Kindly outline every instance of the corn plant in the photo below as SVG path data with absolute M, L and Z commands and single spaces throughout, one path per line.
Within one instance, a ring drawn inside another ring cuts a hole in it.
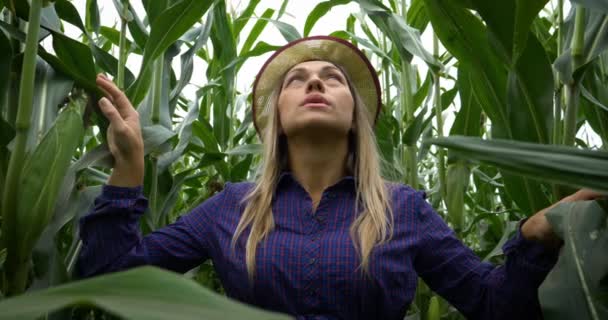
M 108 124 L 95 103 L 101 97 L 94 80 L 98 72 L 108 73 L 127 94 L 140 113 L 146 156 L 144 191 L 150 205 L 140 224 L 144 234 L 165 226 L 223 188 L 225 182 L 252 179 L 259 161 L 260 144 L 252 124 L 250 89 L 239 91 L 236 78 L 249 76 L 241 71 L 248 59 L 272 52 L 283 44 L 323 29 L 321 21 L 335 8 L 354 2 L 360 10 L 349 14 L 342 29 L 322 31 L 357 44 L 375 64 L 383 89 L 383 111 L 375 127 L 385 178 L 426 190 L 435 209 L 484 261 L 504 262 L 500 247 L 516 231 L 518 221 L 552 204 L 579 187 L 608 191 L 608 83 L 608 6 L 600 0 L 543 0 L 490 2 L 482 0 L 343 0 L 314 2 L 303 26 L 286 24 L 289 1 L 264 9 L 260 0 L 250 1 L 234 10 L 225 1 L 177 0 L 144 1 L 114 0 L 100 13 L 101 1 L 0 0 L 0 191 L 1 198 L 0 271 L 0 319 L 70 318 L 97 319 L 119 317 L 131 319 L 251 318 L 282 319 L 286 317 L 248 307 L 223 297 L 223 290 L 209 260 L 182 277 L 150 266 L 80 281 L 73 272 L 80 248 L 77 219 L 88 212 L 108 177 L 113 162 L 104 138 Z M 606 229 L 607 205 L 600 201 L 557 206 L 547 217 L 565 242 L 560 259 L 539 291 L 545 319 L 602 319 L 608 317 L 606 294 L 608 235 Z M 406 319 L 463 319 L 462 315 L 420 281 Z M 205 65 L 204 85 L 196 86 L 194 71 L 195 65 Z M 262 40 L 267 28 L 279 29 L 282 39 Z M 115 25 L 101 25 L 101 15 L 114 14 Z M 81 33 L 76 37 L 65 32 L 67 25 Z M 195 92 L 195 98 L 185 95 L 185 88 Z

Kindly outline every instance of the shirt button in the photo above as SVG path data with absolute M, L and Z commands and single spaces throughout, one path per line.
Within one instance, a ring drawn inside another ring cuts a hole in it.
M 316 261 L 316 259 L 315 258 L 311 258 L 309 261 L 309 265 L 310 263 L 311 265 L 315 263 Z

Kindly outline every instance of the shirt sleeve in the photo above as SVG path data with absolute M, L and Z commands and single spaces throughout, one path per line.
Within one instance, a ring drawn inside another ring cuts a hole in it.
M 521 233 L 521 222 L 516 235 L 503 245 L 503 251 L 506 256 L 505 265 L 497 266 L 481 261 L 474 252 L 463 244 L 452 230 L 424 199 L 424 192 L 418 192 L 417 196 L 418 233 L 420 237 L 420 244 L 415 260 L 415 269 L 431 289 L 446 299 L 469 319 L 539 319 L 541 314 L 537 295 L 538 288 L 557 261 L 558 251 L 545 248 L 542 244 L 525 239 Z
M 142 187 L 129 188 L 104 185 L 100 196 L 95 199 L 94 206 L 91 212 L 79 220 L 79 227 L 80 237 L 82 241 L 82 248 L 78 258 L 77 272 L 80 277 L 87 277 L 99 274 L 121 270 L 142 265 L 153 265 L 170 270 L 183 273 L 195 267 L 208 258 L 208 248 L 206 236 L 210 225 L 203 211 L 196 210 L 185 216 L 178 218 L 176 222 L 152 232 L 143 238 L 139 228 L 139 219 L 144 213 L 147 208 L 148 203 L 142 192 Z M 197 230 L 193 230 L 192 226 L 196 226 Z

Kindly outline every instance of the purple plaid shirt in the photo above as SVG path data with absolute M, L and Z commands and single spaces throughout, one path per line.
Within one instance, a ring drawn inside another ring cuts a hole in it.
M 227 183 L 224 189 L 175 222 L 142 238 L 138 226 L 138 220 L 147 208 L 147 201 L 142 194 L 142 188 L 124 188 L 104 186 L 102 194 L 96 199 L 93 211 L 79 220 L 83 248 L 79 257 L 78 270 L 82 277 L 148 264 L 183 273 L 197 266 L 207 259 L 212 260 L 228 296 L 252 305 L 293 315 L 300 319 L 403 319 L 414 296 L 419 275 L 431 288 L 450 302 L 470 319 L 536 319 L 539 314 L 537 289 L 555 262 L 558 253 L 546 251 L 542 245 L 524 239 L 520 231 L 502 247 L 507 257 L 505 265 L 497 266 L 483 262 L 457 238 L 455 234 L 425 200 L 425 193 L 400 184 L 390 184 L 394 217 L 394 232 L 391 241 L 374 248 L 370 261 L 371 278 L 363 276 L 358 268 L 360 260 L 349 235 L 349 227 L 355 217 L 354 207 L 356 186 L 354 177 L 346 177 L 324 191 L 316 212 L 312 210 L 311 198 L 289 172 L 281 174 L 273 205 L 275 229 L 256 251 L 256 277 L 253 287 L 248 286 L 243 248 L 248 230 L 238 241 L 236 254 L 231 254 L 230 242 L 244 208 L 241 201 L 253 183 Z

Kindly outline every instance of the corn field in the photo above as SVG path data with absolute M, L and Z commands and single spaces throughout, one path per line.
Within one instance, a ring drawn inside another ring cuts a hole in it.
M 226 298 L 210 260 L 182 276 L 149 266 L 87 279 L 77 279 L 74 269 L 80 249 L 77 220 L 88 212 L 111 172 L 112 159 L 106 143 L 107 122 L 96 103 L 102 96 L 94 81 L 98 73 L 108 74 L 127 94 L 140 115 L 145 147 L 145 193 L 150 205 L 140 224 L 143 235 L 171 223 L 223 188 L 226 182 L 252 180 L 260 160 L 260 142 L 251 121 L 251 85 L 241 89 L 236 80 L 254 78 L 242 68 L 249 59 L 264 56 L 290 41 L 324 30 L 320 21 L 336 7 L 348 5 L 355 8 L 337 30 L 326 30 L 326 34 L 350 40 L 363 50 L 377 68 L 383 91 L 383 109 L 375 128 L 385 178 L 427 191 L 432 205 L 475 253 L 485 261 L 499 264 L 505 261 L 500 248 L 514 233 L 518 222 L 582 187 L 608 193 L 608 2 L 601 0 L 343 0 L 310 2 L 308 13 L 287 12 L 288 0 L 264 8 L 260 0 L 245 2 L 236 7 L 221 0 L 0 0 L 0 292 L 0 319 L 285 319 L 283 315 L 256 309 Z M 604 201 L 588 201 L 558 206 L 548 214 L 549 220 L 564 242 L 558 262 L 538 291 L 545 319 L 608 319 L 608 204 Z M 420 281 L 406 319 L 465 319 L 458 311 Z M 303 26 L 284 22 L 289 15 L 308 15 Z M 267 41 L 260 36 L 268 29 L 278 30 L 282 37 Z M 115 15 L 115 25 L 102 25 L 101 15 Z M 77 37 L 64 32 L 67 27 L 78 30 Z

